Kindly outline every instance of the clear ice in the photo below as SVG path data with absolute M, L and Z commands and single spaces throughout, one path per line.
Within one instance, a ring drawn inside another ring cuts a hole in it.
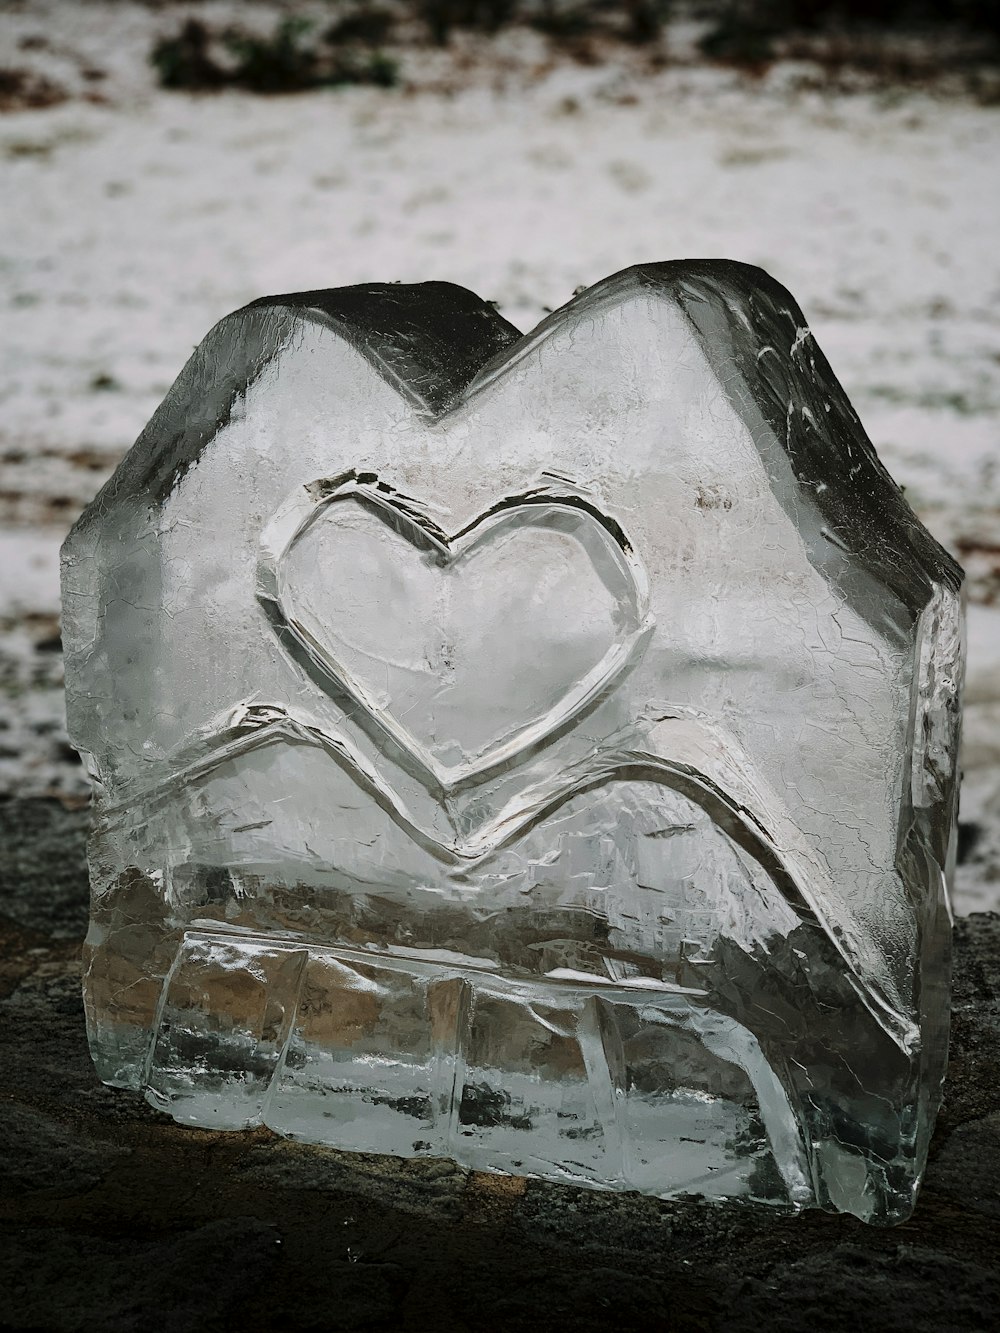
M 960 569 L 923 528 L 884 469 L 790 295 L 763 272 L 734 262 L 692 261 L 638 266 L 596 284 L 524 337 L 488 303 L 450 283 L 378 284 L 261 299 L 221 321 L 196 351 L 135 446 L 67 538 L 62 559 L 69 730 L 93 777 L 92 914 L 85 954 L 85 999 L 92 1054 L 105 1083 L 136 1089 L 182 1124 L 235 1129 L 262 1123 L 287 1136 L 364 1152 L 447 1156 L 469 1166 L 597 1187 L 842 1210 L 874 1223 L 902 1220 L 913 1207 L 945 1073 L 963 639 Z

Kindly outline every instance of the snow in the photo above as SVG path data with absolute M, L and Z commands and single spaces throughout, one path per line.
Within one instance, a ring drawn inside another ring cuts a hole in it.
M 781 65 L 761 80 L 683 61 L 652 72 L 633 51 L 591 68 L 556 58 L 538 34 L 512 34 L 488 58 L 481 43 L 460 44 L 458 56 L 418 50 L 403 63 L 411 88 L 330 90 L 291 97 L 189 96 L 156 90 L 145 58 L 154 33 L 177 29 L 181 11 L 210 19 L 234 8 L 36 2 L 0 14 L 0 66 L 35 64 L 76 94 L 61 106 L 0 116 L 0 195 L 7 203 L 0 243 L 0 364 L 0 728 L 0 787 L 77 791 L 83 779 L 64 759 L 57 654 L 33 646 L 51 640 L 57 605 L 55 550 L 70 523 L 139 431 L 194 345 L 221 315 L 259 295 L 370 280 L 448 278 L 498 301 L 505 316 L 526 330 L 579 287 L 639 260 L 723 255 L 762 265 L 792 290 L 887 464 L 929 526 L 964 562 L 970 574 L 970 670 L 966 732 L 967 816 L 995 822 L 1000 865 L 1000 609 L 1000 424 L 1000 250 L 995 243 L 1000 186 L 1000 109 L 955 93 L 894 89 L 835 94 L 801 86 L 801 70 Z M 994 871 L 975 859 L 959 870 L 958 910 L 1000 902 Z M 45 35 L 48 47 L 20 46 L 31 35 Z

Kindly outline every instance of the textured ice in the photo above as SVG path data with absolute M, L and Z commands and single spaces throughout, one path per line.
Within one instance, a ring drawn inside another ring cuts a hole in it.
M 362 1151 L 447 1155 L 471 1166 L 612 1188 L 819 1206 L 886 1223 L 909 1214 L 922 1171 L 946 1062 L 950 939 L 947 883 L 953 860 L 962 660 L 961 571 L 920 525 L 884 469 L 790 296 L 763 272 L 734 263 L 697 261 L 639 266 L 597 284 L 523 337 L 486 302 L 451 284 L 373 285 L 264 299 L 222 320 L 195 353 L 139 441 L 74 529 L 63 550 L 69 728 L 93 775 L 92 920 L 86 948 L 85 993 L 92 1054 L 106 1083 L 138 1089 L 182 1123 L 231 1129 L 263 1123 L 282 1134 Z

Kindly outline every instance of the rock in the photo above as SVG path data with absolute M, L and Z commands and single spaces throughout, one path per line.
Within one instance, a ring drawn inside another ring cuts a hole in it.
M 86 846 L 89 819 L 85 810 L 67 808 L 57 800 L 30 800 L 0 799 L 0 898 L 3 914 L 14 922 L 42 931 L 51 938 L 79 940 L 86 931 L 88 914 Z
M 0 1191 L 49 1191 L 63 1195 L 70 1195 L 92 1189 L 130 1150 L 110 1141 L 93 1138 L 72 1123 L 65 1123 L 18 1103 L 13 1103 L 0 1108 L 0 1138 L 5 1146 L 0 1165 Z
M 8 1306 L 6 1313 L 14 1328 L 62 1329 L 94 1333 L 153 1327 L 166 1333 L 187 1333 L 191 1329 L 216 1327 L 228 1311 L 245 1303 L 249 1291 L 260 1294 L 278 1261 L 281 1241 L 275 1228 L 254 1218 L 232 1217 L 159 1237 L 134 1234 L 93 1236 L 68 1227 L 28 1226 L 6 1240 L 2 1267 Z

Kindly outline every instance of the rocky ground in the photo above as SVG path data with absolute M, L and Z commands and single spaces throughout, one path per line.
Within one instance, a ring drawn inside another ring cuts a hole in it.
M 698 22 L 676 21 L 657 44 L 564 43 L 522 26 L 490 39 L 460 34 L 443 50 L 415 37 L 391 53 L 399 68 L 395 88 L 335 88 L 267 98 L 236 91 L 194 95 L 158 89 L 148 53 L 190 14 L 217 28 L 236 18 L 264 30 L 287 12 L 330 16 L 330 3 L 157 4 L 0 0 L 0 189 L 7 215 L 0 246 L 0 712 L 0 791 L 79 796 L 86 785 L 64 734 L 56 556 L 61 538 L 141 428 L 193 346 L 225 312 L 261 294 L 370 280 L 449 278 L 492 298 L 524 330 L 579 287 L 638 260 L 722 254 L 765 266 L 794 292 L 888 465 L 925 521 L 969 570 L 970 652 L 959 912 L 1000 904 L 1000 260 L 995 238 L 1000 188 L 1000 98 L 989 79 L 934 71 L 909 81 L 796 59 L 747 70 L 709 63 L 697 53 Z
M 87 909 L 84 843 L 86 816 L 50 799 L 0 802 L 0 1124 L 0 1329 L 76 1333 L 378 1329 L 434 1333 L 476 1333 L 480 1330 L 676 1330 L 680 1333 L 796 1333 L 851 1328 L 863 1333 L 977 1333 L 994 1326 L 1000 1282 L 1000 915 L 975 915 L 958 924 L 951 1072 L 923 1193 L 911 1221 L 888 1231 L 866 1227 L 852 1218 L 814 1213 L 788 1218 L 762 1208 L 667 1202 L 469 1173 L 446 1163 L 359 1156 L 282 1141 L 265 1131 L 223 1134 L 181 1128 L 149 1108 L 140 1097 L 98 1084 L 85 1045 L 78 958 Z

